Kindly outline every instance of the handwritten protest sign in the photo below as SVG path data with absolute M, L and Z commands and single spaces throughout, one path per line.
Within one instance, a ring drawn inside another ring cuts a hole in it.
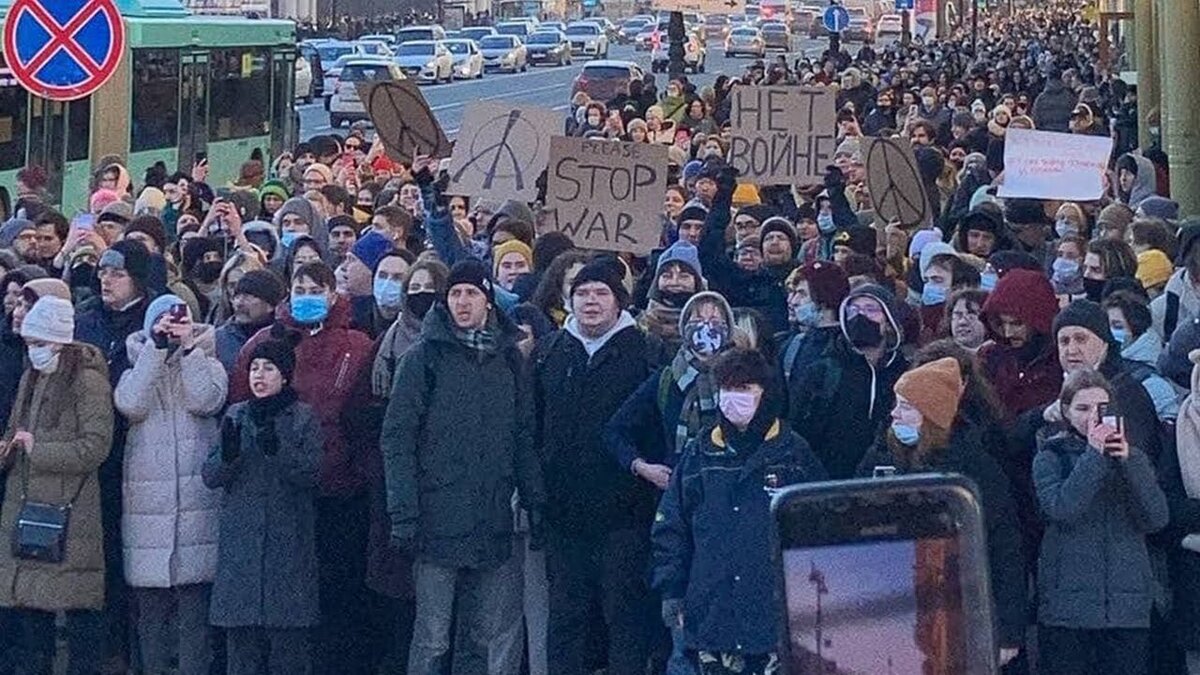
M 667 185 L 668 148 L 664 145 L 553 137 L 550 141 L 550 159 L 547 180 L 547 208 L 551 210 L 550 222 L 553 230 L 566 234 L 578 247 L 645 254 L 658 245 L 661 232 L 662 197 Z
M 450 143 L 414 80 L 402 80 L 361 84 L 356 87 L 370 117 L 390 159 L 405 163 L 411 163 L 414 157 L 421 154 L 444 158 L 450 151 Z
M 913 149 L 909 140 L 897 138 L 872 138 L 864 137 L 861 141 L 861 151 L 865 160 L 867 187 L 875 207 L 877 221 L 883 224 L 898 222 L 902 228 L 911 228 L 930 224 L 932 217 L 932 209 L 917 166 Z
M 835 94 L 833 89 L 785 86 L 740 86 L 733 89 L 731 111 L 732 135 L 729 152 L 729 163 L 738 170 L 743 178 L 761 185 L 788 185 L 818 182 L 823 176 L 836 148 L 836 131 Z
M 1062 133 L 1010 128 L 1006 133 L 1004 160 L 1004 180 L 998 191 L 999 197 L 1007 197 L 1083 201 L 1099 199 L 1104 191 L 1104 175 L 1113 147 L 1113 139 L 1103 136 Z
M 561 126 L 561 116 L 547 109 L 506 105 L 486 102 L 475 102 L 467 108 L 449 168 L 450 182 L 445 194 L 466 195 L 479 198 L 514 199 L 531 202 L 537 198 L 537 178 L 546 167 L 549 157 L 550 139 L 545 130 Z
M 651 4 L 652 8 L 665 12 L 679 11 L 684 12 L 693 12 L 705 14 L 743 14 L 745 9 L 745 0 L 653 0 Z

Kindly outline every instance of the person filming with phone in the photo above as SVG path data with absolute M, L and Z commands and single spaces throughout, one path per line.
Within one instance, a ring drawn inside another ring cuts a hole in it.
M 1034 460 L 1033 471 L 1038 502 L 1047 525 L 1038 561 L 1038 611 L 1040 660 L 1043 672 L 1059 675 L 1105 674 L 1137 675 L 1146 673 L 1154 585 L 1146 537 L 1168 523 L 1168 506 L 1150 457 L 1126 437 L 1127 420 L 1114 405 L 1114 388 L 1101 373 L 1088 367 L 1069 372 L 1058 403 L 1067 429 L 1043 441 Z

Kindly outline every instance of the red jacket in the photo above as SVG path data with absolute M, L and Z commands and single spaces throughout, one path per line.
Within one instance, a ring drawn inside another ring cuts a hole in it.
M 1012 421 L 1021 413 L 1035 407 L 1044 407 L 1059 395 L 1063 377 L 1052 332 L 1052 325 L 1059 308 L 1053 289 L 1045 275 L 1037 271 L 1018 269 L 1009 272 L 999 281 L 983 306 L 981 317 L 993 341 L 983 346 L 978 353 L 979 364 L 1005 407 L 1005 421 Z M 1002 313 L 1017 318 L 1030 328 L 1031 339 L 1024 347 L 1015 349 L 1004 344 L 994 330 Z
M 349 328 L 351 305 L 345 298 L 339 298 L 330 309 L 329 315 L 322 329 L 313 336 L 293 320 L 288 303 L 280 303 L 276 311 L 276 323 L 256 333 L 240 351 L 230 379 L 230 404 L 251 398 L 248 383 L 250 355 L 258 343 L 279 335 L 285 330 L 296 331 L 301 337 L 296 349 L 296 366 L 292 384 L 300 400 L 312 407 L 319 418 L 324 439 L 324 448 L 319 474 L 319 484 L 322 496 L 350 496 L 362 492 L 367 485 L 366 470 L 358 451 L 347 443 L 340 426 L 341 417 L 351 398 L 362 370 L 371 364 L 372 342 L 366 334 Z

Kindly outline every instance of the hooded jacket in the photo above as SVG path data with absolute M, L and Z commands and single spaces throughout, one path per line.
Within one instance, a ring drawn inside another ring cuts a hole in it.
M 875 441 L 882 424 L 889 417 L 895 401 L 893 386 L 909 365 L 900 350 L 904 334 L 896 317 L 897 308 L 891 293 L 877 285 L 865 285 L 852 290 L 838 311 L 842 334 L 828 344 L 821 355 L 802 371 L 794 373 L 789 383 L 789 418 L 794 428 L 809 444 L 833 480 L 853 477 L 863 456 Z M 847 309 L 851 300 L 864 296 L 873 298 L 882 304 L 891 338 L 885 335 L 882 357 L 873 365 L 851 344 L 847 335 Z
M 1004 405 L 1004 418 L 1011 422 L 1021 413 L 1036 407 L 1043 407 L 1058 396 L 1062 382 L 1062 373 L 1052 332 L 1053 321 L 1060 308 L 1050 283 L 1041 272 L 1017 269 L 1009 272 L 999 281 L 982 308 L 981 318 L 992 340 L 980 347 L 978 358 L 984 373 Z M 1001 315 L 1010 315 L 1028 326 L 1029 338 L 1022 348 L 1012 348 L 1004 343 L 994 329 Z
M 329 257 L 329 233 L 327 224 L 324 218 L 320 216 L 309 201 L 302 197 L 293 197 L 285 202 L 274 215 L 273 223 L 277 232 L 282 232 L 282 220 L 285 215 L 292 214 L 298 215 L 303 221 L 309 225 L 310 230 L 309 234 L 317 243 L 323 257 Z
M 211 582 L 216 571 L 219 495 L 203 486 L 201 471 L 217 432 L 216 414 L 224 407 L 227 390 L 227 375 L 215 354 L 213 329 L 208 325 L 194 325 L 195 345 L 191 351 L 160 349 L 141 331 L 131 334 L 126 342 L 132 367 L 123 374 L 114 392 L 114 404 L 129 422 L 124 463 L 122 530 L 126 582 L 137 588 L 163 588 Z
M 1128 153 L 1118 161 L 1118 167 L 1124 158 L 1130 158 L 1135 164 L 1137 169 L 1134 182 L 1127 200 L 1123 201 L 1131 208 L 1136 210 L 1143 200 L 1157 194 L 1157 180 L 1154 165 L 1150 160 L 1140 154 Z
M 340 297 L 332 306 L 320 330 L 311 335 L 310 328 L 298 324 L 291 316 L 289 303 L 281 302 L 276 309 L 276 324 L 261 330 L 249 340 L 239 353 L 235 367 L 230 375 L 230 403 L 248 400 L 250 395 L 248 378 L 251 354 L 257 345 L 266 340 L 287 337 L 298 340 L 295 348 L 296 364 L 292 385 L 301 400 L 311 406 L 320 421 L 324 442 L 319 479 L 322 496 L 351 496 L 360 493 L 366 487 L 366 478 L 357 449 L 346 442 L 340 425 L 344 412 L 353 416 L 353 410 L 348 407 L 355 384 L 363 368 L 370 368 L 373 342 L 364 334 L 349 328 L 350 302 Z
M 1068 133 L 1069 129 L 1070 118 L 1076 102 L 1076 96 L 1065 85 L 1060 77 L 1054 77 L 1047 80 L 1044 89 L 1035 99 L 1031 110 L 1035 125 L 1038 130 Z

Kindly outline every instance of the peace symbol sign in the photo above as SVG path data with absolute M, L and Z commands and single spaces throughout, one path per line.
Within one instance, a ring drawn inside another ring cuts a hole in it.
M 898 221 L 902 227 L 908 228 L 925 224 L 929 216 L 930 206 L 910 142 L 902 139 L 876 138 L 869 142 L 866 151 L 867 185 L 878 216 L 885 222 Z
M 537 159 L 542 142 L 542 134 L 536 126 L 522 116 L 521 110 L 515 109 L 501 115 L 495 116 L 479 126 L 467 145 L 468 159 L 452 176 L 452 182 L 461 182 L 468 168 L 482 175 L 482 190 L 492 190 L 497 179 L 511 180 L 514 190 L 524 190 L 527 177 L 528 165 Z M 518 139 L 522 141 L 519 154 L 515 143 Z M 507 170 L 500 171 L 502 160 Z
M 440 158 L 448 156 L 450 144 L 427 102 L 412 80 L 374 83 L 365 87 L 365 92 L 360 91 L 360 96 L 366 103 L 366 107 L 378 134 L 392 159 L 409 164 L 417 154 Z

